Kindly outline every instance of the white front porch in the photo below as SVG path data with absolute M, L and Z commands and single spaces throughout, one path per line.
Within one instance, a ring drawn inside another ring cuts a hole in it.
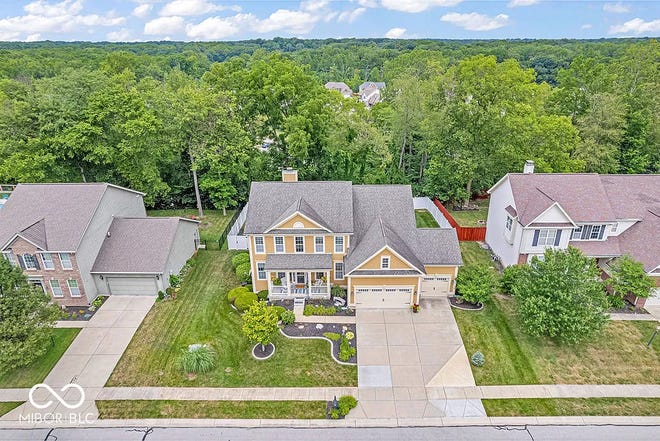
M 273 271 L 267 273 L 269 297 L 271 299 L 298 298 L 302 297 L 311 298 L 330 298 L 331 292 L 329 280 L 330 276 L 330 271 Z

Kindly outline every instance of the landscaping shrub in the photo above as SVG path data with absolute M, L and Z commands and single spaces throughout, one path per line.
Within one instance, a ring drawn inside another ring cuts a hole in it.
M 258 301 L 257 296 L 255 293 L 247 291 L 239 294 L 234 301 L 235 307 L 240 311 L 245 311 Z
M 229 291 L 227 295 L 227 301 L 231 303 L 234 303 L 235 299 L 241 294 L 243 293 L 250 292 L 244 287 L 236 287 Z
M 349 344 L 349 340 L 344 337 L 342 337 L 340 345 L 339 354 L 339 361 L 347 361 L 356 354 L 356 349 Z
M 504 269 L 502 276 L 500 280 L 500 289 L 503 293 L 508 294 L 512 294 L 512 288 L 516 281 L 527 268 L 527 265 L 512 265 Z
M 334 306 L 326 307 L 319 305 L 318 306 L 314 305 L 306 305 L 303 312 L 305 316 L 317 315 L 322 316 L 326 316 L 335 315 L 336 309 Z
M 256 302 L 256 294 L 251 293 L 254 297 L 253 305 L 243 316 L 244 321 L 242 330 L 246 337 L 252 342 L 260 344 L 262 348 L 269 344 L 279 328 L 278 323 L 279 319 L 274 307 L 268 306 L 266 302 L 262 301 Z M 237 301 L 241 299 L 240 296 Z
M 165 293 L 163 291 L 159 291 L 157 295 L 157 301 L 162 301 L 165 297 Z
M 253 288 L 252 284 L 248 284 L 244 286 L 248 291 L 252 291 L 253 293 Z
M 286 308 L 281 306 L 273 306 L 273 309 L 277 312 L 279 320 L 280 318 L 281 320 L 282 312 L 283 314 L 285 310 L 286 312 Z M 263 299 L 258 299 L 261 300 Z
M 265 290 L 261 290 L 258 292 L 257 293 L 259 300 L 265 300 L 269 297 L 268 296 L 269 293 L 267 289 Z
M 347 293 L 346 289 L 340 286 L 332 286 L 331 289 L 331 295 L 334 297 L 339 297 L 345 299 L 347 298 Z
M 483 354 L 479 351 L 476 351 L 471 357 L 471 362 L 474 366 L 481 367 L 485 364 L 485 358 Z
M 611 264 L 611 278 L 607 280 L 612 292 L 607 298 L 611 307 L 620 308 L 625 306 L 624 298 L 628 295 L 632 295 L 636 297 L 643 298 L 649 297 L 651 290 L 655 285 L 653 278 L 647 275 L 642 263 L 635 260 L 628 255 L 623 255 Z
M 216 360 L 216 352 L 207 345 L 190 345 L 187 349 L 184 349 L 178 361 L 180 368 L 187 373 L 195 373 L 193 374 L 209 372 L 215 368 Z
M 170 286 L 174 288 L 178 288 L 179 287 L 181 282 L 181 278 L 178 275 L 172 274 L 169 277 L 169 282 Z
M 249 282 L 251 278 L 250 279 L 251 266 L 249 262 L 244 262 L 246 263 L 242 263 L 236 267 L 236 274 L 240 281 L 245 283 Z
M 489 298 L 495 289 L 496 283 L 493 272 L 486 265 L 476 265 L 468 265 L 460 269 L 457 279 L 457 287 L 465 301 L 475 304 L 482 304 Z
M 345 333 L 345 336 L 348 341 L 349 339 L 349 341 L 354 339 L 355 338 L 355 334 L 351 331 L 349 331 Z
M 341 337 L 341 335 L 337 333 L 331 332 L 327 332 L 323 333 L 323 336 L 333 341 L 336 341 L 340 339 Z
M 295 315 L 294 311 L 286 310 L 280 314 L 280 319 L 284 325 L 294 324 L 295 320 Z
M 240 265 L 245 263 L 249 263 L 250 259 L 248 253 L 242 253 L 235 255 L 231 260 L 232 265 L 235 269 Z
M 357 406 L 357 400 L 353 396 L 347 395 L 348 396 L 343 396 L 338 399 L 338 409 L 341 415 L 345 416 L 354 408 Z

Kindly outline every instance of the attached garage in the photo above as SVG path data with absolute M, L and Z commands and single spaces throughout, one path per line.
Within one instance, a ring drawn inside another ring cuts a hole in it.
M 133 277 L 123 276 L 121 277 L 107 277 L 108 288 L 110 295 L 124 295 L 147 296 L 152 296 L 157 294 L 158 290 L 157 282 L 155 276 L 143 276 Z
M 655 288 L 651 290 L 651 294 L 646 300 L 645 305 L 648 306 L 660 306 L 660 288 Z
M 421 298 L 431 298 L 446 297 L 449 295 L 451 286 L 451 276 L 447 275 L 436 275 L 430 274 L 422 277 L 421 290 Z
M 410 307 L 414 288 L 401 286 L 358 286 L 354 287 L 356 307 L 361 308 L 406 308 Z

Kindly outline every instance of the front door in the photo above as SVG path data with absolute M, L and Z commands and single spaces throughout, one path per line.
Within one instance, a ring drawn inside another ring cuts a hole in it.
M 305 272 L 296 272 L 295 275 L 295 283 L 298 285 L 307 285 L 307 273 Z

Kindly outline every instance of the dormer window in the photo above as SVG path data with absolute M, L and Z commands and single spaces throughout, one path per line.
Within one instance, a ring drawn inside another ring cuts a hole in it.
M 571 239 L 574 240 L 602 240 L 605 232 L 606 225 L 581 225 L 576 228 L 573 231 Z
M 390 267 L 390 257 L 388 256 L 384 256 L 382 257 L 381 258 L 381 269 L 389 269 Z

